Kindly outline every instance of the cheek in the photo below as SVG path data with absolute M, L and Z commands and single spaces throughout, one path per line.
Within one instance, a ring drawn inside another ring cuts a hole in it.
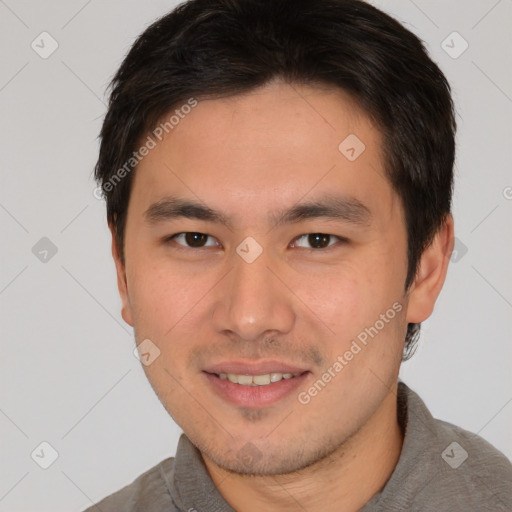
M 202 283 L 207 290 L 207 278 L 199 283 L 196 279 L 192 282 L 176 269 L 163 265 L 152 264 L 147 260 L 141 264 L 132 266 L 127 276 L 130 295 L 130 300 L 137 329 L 142 336 L 158 339 L 163 339 L 174 326 L 190 312 L 194 305 L 204 293 Z
M 137 344 L 148 338 L 158 347 L 159 353 L 154 362 L 143 368 L 150 383 L 166 408 L 171 404 L 186 403 L 186 396 L 181 392 L 184 381 L 189 378 L 187 363 L 190 350 L 203 335 L 193 325 L 202 305 L 201 299 L 210 287 L 208 278 L 193 280 L 167 265 L 148 264 L 147 260 L 132 272 L 128 278 L 133 284 L 130 295 L 134 317 L 134 328 Z M 186 382 L 187 391 L 194 392 L 193 383 Z M 174 418 L 174 410 L 167 409 Z
M 403 292 L 403 283 L 406 269 L 401 267 L 395 255 L 383 252 L 370 258 L 362 258 L 349 264 L 340 265 L 335 271 L 332 267 L 324 273 L 310 274 L 304 273 L 302 278 L 297 283 L 297 295 L 307 307 L 304 311 L 316 324 L 321 323 L 329 327 L 328 337 L 331 350 L 338 352 L 347 348 L 360 333 L 364 333 L 378 322 L 379 338 L 386 337 L 395 338 L 402 322 L 397 310 L 405 311 Z M 385 315 L 385 327 L 380 329 L 382 315 Z M 312 317 L 310 311 L 316 313 Z
M 353 332 L 363 323 L 369 303 L 364 299 L 368 295 L 365 290 L 368 284 L 363 274 L 362 278 L 354 265 L 343 265 L 343 266 L 326 268 L 324 272 L 302 272 L 294 283 L 293 291 L 299 300 L 292 298 L 296 305 L 295 309 L 299 317 L 297 322 L 307 329 L 309 324 L 315 330 L 322 329 L 325 333 L 326 339 L 343 346 L 344 340 L 349 340 Z

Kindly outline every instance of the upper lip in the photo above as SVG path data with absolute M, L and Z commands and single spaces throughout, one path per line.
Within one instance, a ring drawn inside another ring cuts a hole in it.
M 225 373 L 223 374 L 255 375 L 263 375 L 273 373 L 303 373 L 309 370 L 308 369 L 294 365 L 273 360 L 266 360 L 257 362 L 229 361 L 222 362 L 208 366 L 203 370 L 208 373 L 218 374 Z

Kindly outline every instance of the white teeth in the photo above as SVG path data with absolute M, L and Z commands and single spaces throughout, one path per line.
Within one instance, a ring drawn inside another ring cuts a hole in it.
M 282 374 L 278 373 L 271 373 L 270 376 L 271 382 L 276 382 L 282 379 Z
M 249 375 L 238 375 L 238 384 L 245 385 L 249 385 L 253 383 L 253 377 Z
M 232 383 L 249 386 L 262 386 L 277 382 L 283 379 L 289 379 L 301 375 L 301 373 L 282 373 L 272 372 L 274 373 L 251 376 L 252 375 L 230 374 L 222 373 L 218 375 L 221 380 L 228 380 Z
M 253 376 L 251 380 L 252 380 L 254 384 L 261 385 L 266 385 L 270 384 L 271 380 L 271 378 L 270 374 L 267 374 L 263 375 Z M 241 383 L 240 380 L 239 383 Z

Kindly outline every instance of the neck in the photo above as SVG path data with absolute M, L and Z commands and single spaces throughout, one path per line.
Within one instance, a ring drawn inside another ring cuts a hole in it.
M 305 510 L 321 510 L 325 512 L 351 512 L 359 510 L 378 492 L 383 488 L 398 462 L 403 440 L 402 433 L 397 418 L 397 403 L 396 399 L 397 385 L 394 385 L 379 408 L 362 428 L 327 457 L 304 469 L 286 475 L 255 477 L 249 477 L 232 473 L 221 468 L 203 456 L 206 467 L 215 485 L 226 501 L 238 512 L 275 511 L 296 511 L 298 507 Z

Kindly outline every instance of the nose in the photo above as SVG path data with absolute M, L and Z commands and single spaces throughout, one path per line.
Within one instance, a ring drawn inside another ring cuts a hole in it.
M 296 314 L 294 310 L 293 295 L 286 286 L 284 276 L 281 276 L 276 266 L 271 264 L 264 251 L 260 257 L 250 264 L 237 255 L 234 255 L 234 267 L 222 282 L 217 291 L 218 297 L 212 314 L 213 326 L 218 332 L 247 341 L 254 341 L 264 336 L 285 334 L 291 331 L 295 322 Z

